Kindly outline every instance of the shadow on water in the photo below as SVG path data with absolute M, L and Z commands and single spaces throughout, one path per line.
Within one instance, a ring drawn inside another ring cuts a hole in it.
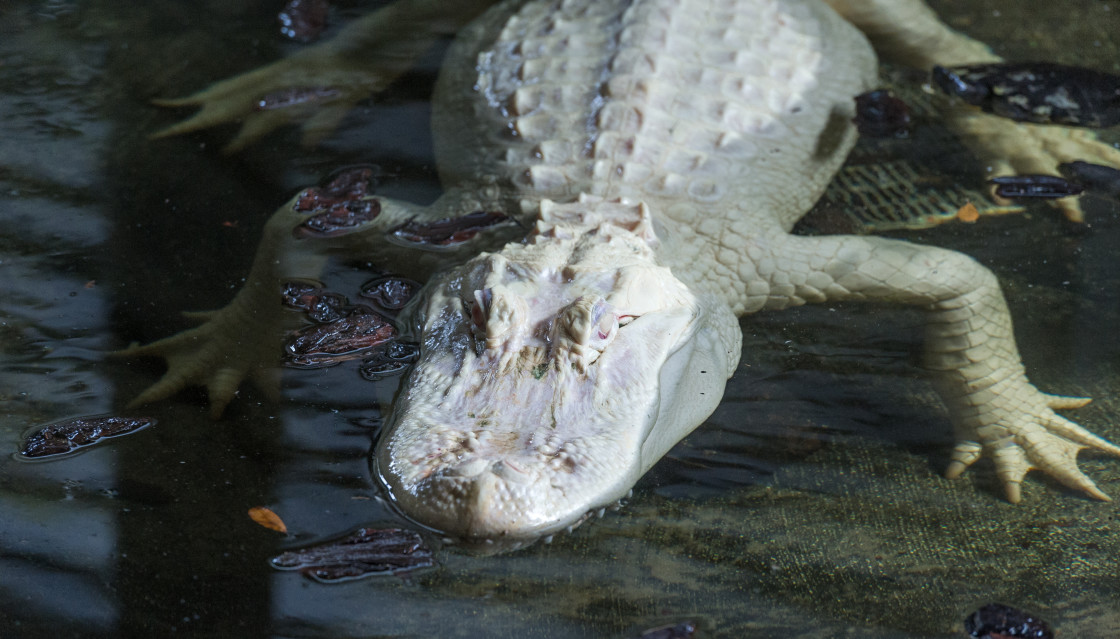
M 952 483 L 940 478 L 952 436 L 942 408 L 912 356 L 921 331 L 918 313 L 877 307 L 820 307 L 744 319 L 744 359 L 717 413 L 640 482 L 627 506 L 548 544 L 485 559 L 439 549 L 435 570 L 326 586 L 268 567 L 269 556 L 365 526 L 404 525 L 381 501 L 369 474 L 368 453 L 379 422 L 378 403 L 392 398 L 395 382 L 365 383 L 350 366 L 285 374 L 283 401 L 247 385 L 220 421 L 210 421 L 201 392 L 186 393 L 134 412 L 157 418 L 157 426 L 60 461 L 27 464 L 0 457 L 0 626 L 15 636 L 625 637 L 664 623 L 695 618 L 705 637 L 960 637 L 962 618 L 984 602 L 1001 601 L 1040 612 L 1067 636 L 1108 637 L 1120 635 L 1120 531 L 1115 506 L 1090 502 L 1033 475 L 1017 508 L 1002 502 L 990 466 Z M 0 450 L 15 451 L 26 428 L 70 417 L 123 412 L 121 407 L 162 372 L 158 362 L 106 360 L 103 355 L 132 341 L 149 342 L 186 327 L 178 312 L 223 306 L 243 280 L 267 215 L 294 192 L 345 164 L 375 163 L 388 175 L 381 192 L 423 202 L 439 192 L 430 158 L 426 100 L 439 55 L 378 98 L 362 104 L 320 148 L 302 149 L 294 132 L 272 135 L 243 155 L 217 153 L 233 129 L 153 142 L 145 137 L 178 116 L 149 106 L 152 97 L 180 95 L 291 51 L 275 34 L 276 3 L 253 0 L 194 3 L 156 0 L 143 3 L 0 2 L 0 277 Z M 1090 228 L 1072 232 L 1042 207 L 1020 216 L 899 236 L 967 251 L 998 272 L 1008 294 L 1028 369 L 1040 387 L 1098 398 L 1076 416 L 1093 430 L 1117 440 L 1120 273 L 1115 267 L 1120 228 L 1115 203 L 1089 202 Z M 1120 9 L 1109 3 L 937 2 L 944 16 L 1016 59 L 1054 59 L 1116 71 L 1116 43 L 1093 40 L 1117 29 Z M 1086 455 L 1081 467 L 1114 494 L 1120 480 L 1116 460 Z M 334 286 L 350 290 L 367 277 L 360 264 L 338 263 L 329 277 Z M 284 517 L 287 536 L 255 525 L 245 512 L 265 505 Z M 368 8 L 339 2 L 333 11 L 334 27 Z

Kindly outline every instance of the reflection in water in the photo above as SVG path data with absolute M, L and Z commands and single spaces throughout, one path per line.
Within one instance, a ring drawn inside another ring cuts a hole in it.
M 326 586 L 268 568 L 269 557 L 363 527 L 406 525 L 380 501 L 367 463 L 380 403 L 391 400 L 396 380 L 363 381 L 353 361 L 332 369 L 286 373 L 283 404 L 246 387 L 222 421 L 210 422 L 200 395 L 186 394 L 150 408 L 159 425 L 60 462 L 25 464 L 0 456 L 0 619 L 23 636 L 190 632 L 215 636 L 624 636 L 683 619 L 696 619 L 704 636 L 957 636 L 965 615 L 992 600 L 1038 612 L 1067 636 L 1108 637 L 1120 634 L 1120 541 L 1114 506 L 1088 502 L 1043 479 L 1029 481 L 1023 506 L 1004 504 L 990 472 L 955 482 L 941 480 L 950 428 L 921 373 L 909 358 L 920 326 L 912 312 L 847 306 L 748 318 L 743 363 L 718 413 L 640 483 L 627 506 L 546 545 L 486 559 L 437 548 L 435 571 Z M 278 203 L 341 166 L 375 162 L 396 180 L 381 186 L 397 197 L 425 202 L 435 194 L 426 127 L 426 92 L 436 57 L 385 97 L 361 107 L 321 149 L 302 150 L 291 136 L 275 135 L 241 156 L 216 154 L 229 131 L 151 143 L 143 137 L 174 117 L 147 106 L 150 97 L 179 95 L 222 77 L 281 56 L 271 2 L 192 3 L 155 0 L 141 4 L 44 2 L 0 11 L 0 216 L 8 232 L 0 243 L 0 370 L 3 398 L 0 444 L 11 453 L 27 427 L 69 417 L 112 413 L 161 372 L 156 364 L 104 362 L 103 353 L 133 340 L 147 342 L 180 328 L 179 310 L 214 308 L 228 301 L 247 269 L 264 218 Z M 1117 440 L 1120 285 L 1114 249 L 1120 239 L 1115 204 L 1097 200 L 1088 204 L 1091 226 L 1072 231 L 1039 207 L 1029 215 L 904 236 L 977 254 L 1003 277 L 1028 366 L 1040 386 L 1097 398 L 1077 418 Z M 1005 37 L 1000 51 L 1019 59 L 1050 58 L 1112 70 L 1115 43 L 1093 41 L 1118 27 L 1111 2 L 1019 3 L 992 3 L 937 3 L 961 28 Z M 341 263 L 328 276 L 333 289 L 356 292 L 370 276 L 359 264 Z M 1081 464 L 1107 491 L 1120 493 L 1116 461 L 1089 456 Z M 289 525 L 288 537 L 258 526 L 245 514 L 253 506 L 269 506 Z
M 0 393 L 3 397 L 0 427 L 0 609 L 5 631 L 32 637 L 51 631 L 111 632 L 119 616 L 114 588 L 117 558 L 117 514 L 120 509 L 112 469 L 118 455 L 108 448 L 68 459 L 66 464 L 20 463 L 13 458 L 26 428 L 60 418 L 109 412 L 114 387 L 97 363 L 110 344 L 111 286 L 102 278 L 102 264 L 93 256 L 107 240 L 112 225 L 95 193 L 104 176 L 101 158 L 110 128 L 97 112 L 96 88 L 100 80 L 106 45 L 92 40 L 66 40 L 53 22 L 67 16 L 60 6 L 50 16 L 34 16 L 22 9 L 0 10 L 5 26 L 0 27 L 0 156 L 0 220 L 5 230 L 0 246 Z

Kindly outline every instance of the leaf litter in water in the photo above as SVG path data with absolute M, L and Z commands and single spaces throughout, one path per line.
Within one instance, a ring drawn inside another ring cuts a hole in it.
M 72 419 L 48 425 L 28 435 L 19 453 L 20 458 L 37 459 L 68 454 L 97 443 L 102 439 L 130 434 L 156 423 L 153 418 L 104 416 Z
M 361 528 L 345 538 L 319 545 L 283 553 L 270 561 L 274 567 L 283 570 L 298 570 L 306 576 L 321 582 L 328 583 L 351 580 L 373 575 L 386 574 L 398 574 L 435 565 L 432 553 L 416 531 L 392 528 L 386 529 Z
M 282 519 L 273 511 L 265 507 L 253 507 L 248 510 L 248 514 L 251 519 L 258 524 L 266 528 L 282 533 L 287 533 L 287 529 Z

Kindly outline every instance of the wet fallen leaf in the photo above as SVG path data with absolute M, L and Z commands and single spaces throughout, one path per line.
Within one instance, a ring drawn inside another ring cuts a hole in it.
M 287 533 L 287 528 L 283 521 L 276 513 L 269 509 L 264 507 L 254 507 L 247 510 L 251 519 L 258 524 L 268 529 L 283 533 Z
M 430 567 L 435 563 L 431 551 L 417 532 L 404 529 L 381 529 L 363 528 L 344 538 L 316 546 L 286 552 L 272 559 L 272 566 L 282 570 L 298 570 L 308 577 L 326 583 L 345 581 L 378 574 L 399 574 Z
M 284 366 L 295 368 L 320 368 L 333 366 L 343 361 L 363 356 L 370 349 L 394 339 L 397 334 L 396 329 L 384 318 L 366 306 L 360 305 L 349 309 L 345 316 L 330 322 L 306 327 L 293 334 L 285 346 Z
M 422 224 L 411 220 L 391 231 L 392 236 L 407 243 L 424 245 L 449 246 L 466 242 L 488 227 L 508 221 L 509 217 L 501 213 L 480 211 L 453 218 L 446 218 Z
M 153 418 L 104 416 L 73 419 L 49 425 L 28 434 L 19 453 L 24 458 L 39 458 L 67 454 L 105 439 L 133 433 L 155 423 Z
M 961 222 L 970 223 L 976 222 L 979 218 L 980 214 L 976 206 L 972 202 L 968 202 L 957 210 L 957 217 Z
M 969 636 L 979 639 L 1008 639 L 1029 637 L 1033 639 L 1053 639 L 1055 633 L 1046 622 L 1035 615 L 1003 604 L 993 603 L 982 607 L 967 618 L 964 623 L 965 629 Z

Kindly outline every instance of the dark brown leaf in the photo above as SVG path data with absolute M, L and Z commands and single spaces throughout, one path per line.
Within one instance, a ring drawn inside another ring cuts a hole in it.
M 346 360 L 362 356 L 368 349 L 383 344 L 396 336 L 396 330 L 386 319 L 367 306 L 355 306 L 343 317 L 333 321 L 307 327 L 295 333 L 286 345 L 284 365 L 297 368 L 315 368 L 332 366 Z
M 284 553 L 272 559 L 273 567 L 284 570 L 298 570 L 310 578 L 329 583 L 380 574 L 395 574 L 432 566 L 434 562 L 431 551 L 415 531 L 400 529 L 380 529 L 362 528 L 345 538 L 329 543 Z
M 49 425 L 29 435 L 25 440 L 20 455 L 26 458 L 39 458 L 65 454 L 95 443 L 103 439 L 132 433 L 155 423 L 154 419 L 141 417 L 135 418 L 115 417 L 76 418 L 74 419 Z
M 972 638 L 984 639 L 1020 638 L 1041 639 L 1053 639 L 1054 635 L 1048 624 L 1036 616 L 1003 604 L 994 603 L 983 606 L 965 620 L 965 629 Z
M 414 244 L 441 246 L 447 246 L 464 242 L 471 239 L 481 230 L 508 220 L 508 216 L 494 212 L 477 211 L 457 218 L 446 218 L 427 223 L 408 222 L 392 231 L 392 235 L 402 241 Z

